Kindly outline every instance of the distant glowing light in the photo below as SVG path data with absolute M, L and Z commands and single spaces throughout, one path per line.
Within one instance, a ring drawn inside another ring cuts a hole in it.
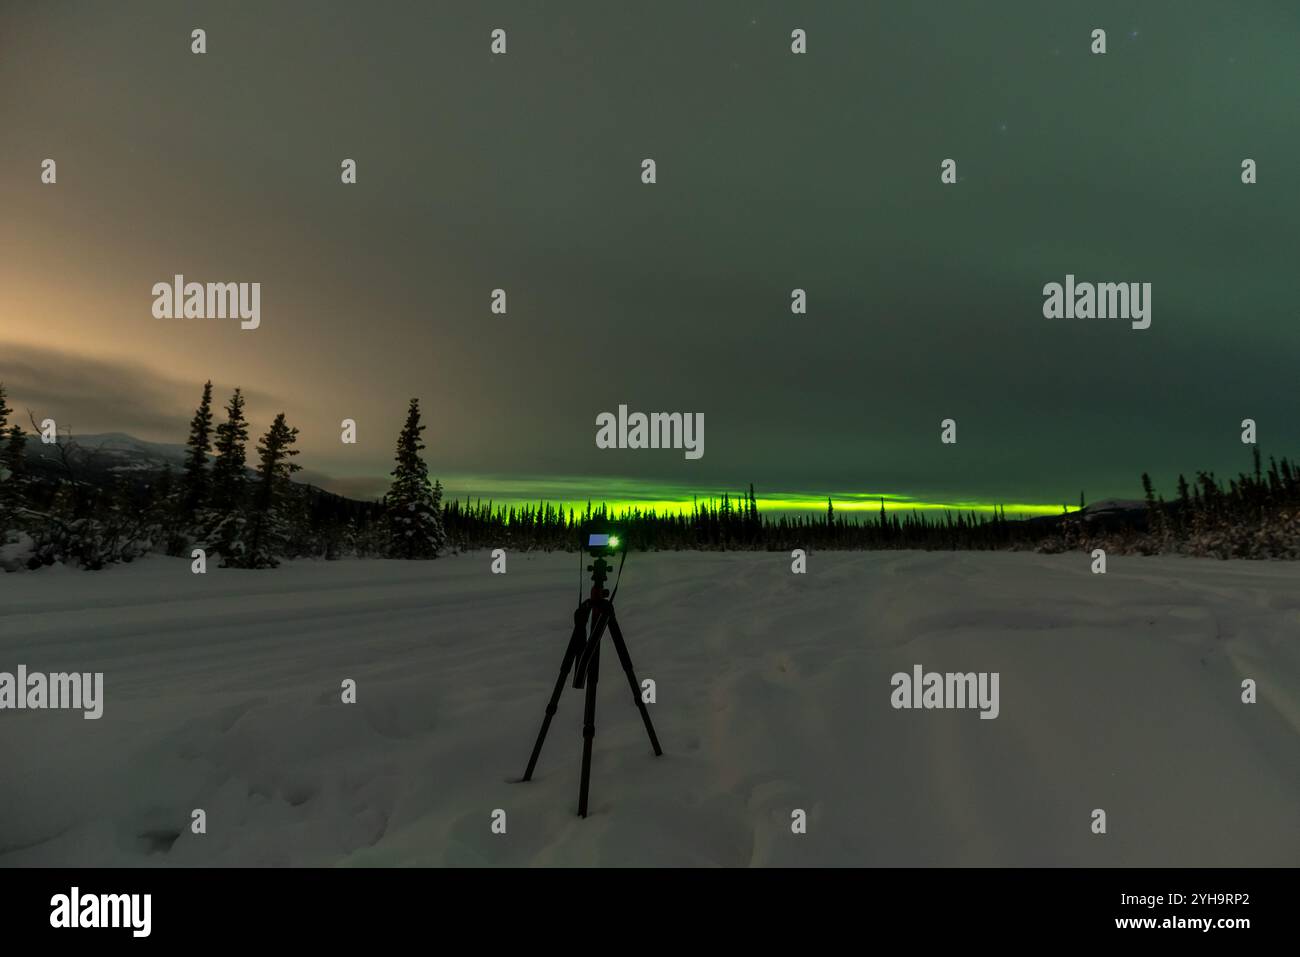
M 447 475 L 442 478 L 449 499 L 458 499 L 464 507 L 487 506 L 510 509 L 551 507 L 562 511 L 576 522 L 596 512 L 610 524 L 653 513 L 661 517 L 690 516 L 696 507 L 719 510 L 725 488 L 699 488 L 629 478 L 554 476 Z M 837 490 L 812 493 L 773 491 L 755 496 L 760 514 L 774 520 L 781 515 L 813 518 L 826 515 L 828 494 L 837 515 L 860 513 L 869 522 L 879 515 L 882 505 L 888 514 L 903 513 L 1005 515 L 1008 519 L 1060 514 L 1077 510 L 1075 506 L 1038 502 L 1023 502 L 957 497 L 947 500 L 938 496 L 915 497 L 896 493 Z M 745 491 L 738 488 L 728 492 L 733 508 L 744 509 Z

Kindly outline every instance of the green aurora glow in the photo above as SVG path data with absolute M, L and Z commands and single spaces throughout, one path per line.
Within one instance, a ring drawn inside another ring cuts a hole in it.
M 561 477 L 510 477 L 494 475 L 457 475 L 444 478 L 445 498 L 508 507 L 546 503 L 579 514 L 602 505 L 616 514 L 634 510 L 664 514 L 689 514 L 696 503 L 718 505 L 726 493 L 733 501 L 746 495 L 748 489 L 698 488 L 625 478 Z M 1002 508 L 1008 516 L 1020 518 L 1056 514 L 1076 508 L 1058 503 L 1022 503 L 979 501 L 930 501 L 893 493 L 834 490 L 813 493 L 785 491 L 759 492 L 755 492 L 760 513 L 768 516 L 824 514 L 829 497 L 837 513 L 878 513 L 883 505 L 887 512 L 938 512 L 989 513 Z

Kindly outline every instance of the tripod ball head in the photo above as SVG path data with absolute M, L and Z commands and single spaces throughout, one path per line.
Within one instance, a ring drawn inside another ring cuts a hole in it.
M 587 566 L 587 571 L 592 572 L 592 597 L 608 597 L 608 589 L 604 589 L 604 584 L 608 577 L 609 564 L 602 558 L 597 557 L 593 563 Z

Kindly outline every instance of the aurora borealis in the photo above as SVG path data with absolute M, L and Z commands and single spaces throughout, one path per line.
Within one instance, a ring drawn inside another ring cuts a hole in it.
M 1198 0 L 1060 6 L 1009 0 L 997 9 L 944 3 L 797 6 L 778 2 L 661 3 L 642 7 L 596 3 L 293 3 L 7 5 L 0 13 L 0 373 L 15 402 L 85 433 L 117 431 L 179 444 L 204 382 L 245 389 L 255 432 L 281 410 L 300 431 L 301 462 L 318 484 L 364 498 L 382 493 L 407 400 L 418 395 L 426 414 L 428 465 L 454 498 L 673 508 L 755 485 L 763 511 L 867 510 L 1004 505 L 1008 513 L 1055 513 L 1086 498 L 1139 498 L 1143 471 L 1167 491 L 1181 472 L 1246 468 L 1238 423 L 1256 419 L 1263 454 L 1295 454 L 1300 438 L 1294 383 L 1300 328 L 1295 311 L 1294 224 L 1300 220 L 1300 130 L 1291 122 L 1300 7 L 1265 3 L 1243 8 Z M 1157 307 L 1150 328 L 1043 317 L 1042 287 L 1067 275 L 1150 284 Z M 676 451 L 596 448 L 595 416 L 620 405 L 703 414 L 708 452 L 696 462 Z M 261 326 L 154 319 L 151 287 L 180 273 L 205 281 L 261 283 Z M 488 52 L 493 28 L 509 31 L 509 55 Z M 941 419 L 960 423 L 957 445 L 939 443 Z M 1109 52 L 1091 55 L 1089 32 L 1107 28 Z M 43 158 L 58 159 L 58 185 L 40 183 Z M 339 444 L 341 419 L 358 422 L 357 445 Z M 807 31 L 808 54 L 790 54 L 791 28 Z M 808 314 L 790 314 L 793 288 L 807 290 Z M 1258 183 L 1240 183 L 1243 157 L 1258 161 Z M 194 26 L 207 30 L 207 54 L 190 54 Z M 340 184 L 342 159 L 357 160 L 357 184 Z M 508 313 L 490 312 L 492 290 L 509 292 Z M 644 157 L 658 162 L 653 187 L 638 178 Z M 957 183 L 940 183 L 940 162 L 956 159 Z
M 450 492 L 460 500 L 507 507 L 536 506 L 541 502 L 581 515 L 590 502 L 593 508 L 601 504 L 618 514 L 633 509 L 664 514 L 689 514 L 695 502 L 717 508 L 725 492 L 733 501 L 747 493 L 747 488 L 702 489 L 627 479 L 603 480 L 580 477 L 521 477 L 452 475 L 447 483 Z M 762 515 L 825 515 L 829 497 L 837 514 L 876 516 L 883 505 L 887 513 L 932 512 L 947 511 L 984 514 L 1000 508 L 1009 518 L 1056 514 L 1076 508 L 1076 503 L 1004 503 L 961 501 L 926 501 L 885 493 L 875 494 L 859 491 L 830 490 L 824 494 L 800 492 L 755 492 L 756 500 Z

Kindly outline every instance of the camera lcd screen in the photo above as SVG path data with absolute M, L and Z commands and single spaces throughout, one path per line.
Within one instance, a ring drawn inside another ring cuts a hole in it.
M 609 534 L 603 534 L 591 533 L 589 537 L 588 547 L 607 547 L 609 543 Z

